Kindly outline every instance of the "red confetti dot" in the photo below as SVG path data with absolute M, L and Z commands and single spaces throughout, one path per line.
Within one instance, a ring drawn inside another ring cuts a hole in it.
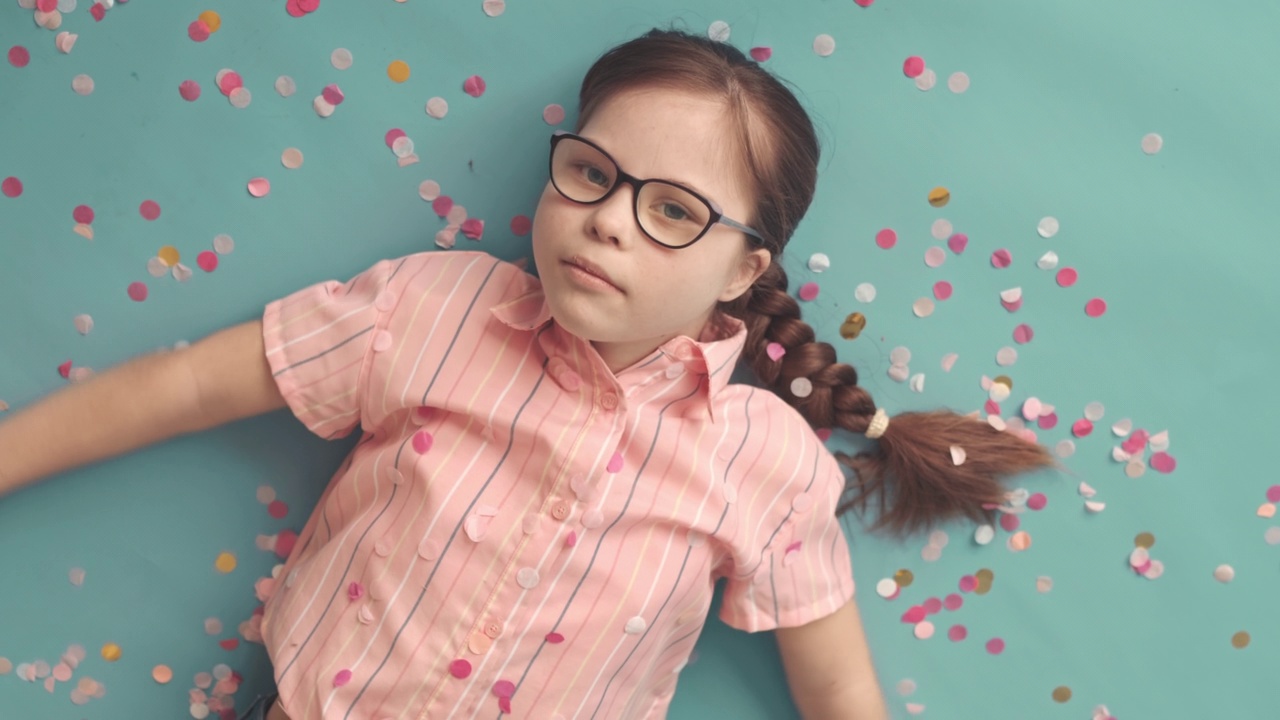
M 1158 471 L 1166 474 L 1173 472 L 1176 468 L 1176 461 L 1174 457 L 1165 452 L 1161 451 L 1153 454 L 1151 458 L 1151 466 Z
M 1274 485 L 1267 489 L 1266 498 L 1267 496 L 1268 501 L 1275 503 L 1280 503 L 1280 485 Z
M 798 294 L 801 300 L 810 301 L 816 299 L 819 293 L 819 287 L 817 283 L 809 282 L 800 286 Z
M 1075 284 L 1078 278 L 1078 273 L 1074 268 L 1066 267 L 1058 271 L 1056 278 L 1057 283 L 1062 287 L 1069 287 Z
M 229 97 L 232 92 L 244 85 L 242 76 L 238 73 L 234 71 L 230 71 L 222 75 L 224 76 L 218 81 L 218 86 L 221 93 Z
M 188 25 L 188 34 L 191 39 L 196 42 L 205 42 L 210 36 L 211 32 L 209 27 L 201 20 L 197 20 Z
M 474 240 L 478 240 L 482 238 L 484 224 L 483 221 L 477 218 L 469 218 L 461 224 L 460 229 L 467 238 Z
M 968 239 L 967 235 L 960 233 L 951 235 L 947 242 L 950 249 L 957 255 L 962 254 L 967 247 Z
M 219 261 L 217 254 L 212 251 L 205 250 L 198 254 L 197 259 L 197 265 L 206 272 L 213 272 L 217 268 Z
M 348 669 L 341 669 L 335 676 L 333 680 L 333 687 L 341 687 L 349 683 L 352 678 L 352 672 Z
M 12 198 L 18 197 L 22 194 L 24 187 L 19 178 L 10 176 L 4 179 L 0 184 L 0 191 L 6 196 Z
M 298 8 L 304 13 L 311 13 L 316 11 L 320 5 L 320 0 L 298 0 Z
M 1000 249 L 992 253 L 991 260 L 992 265 L 997 268 L 1006 268 L 1011 264 L 1012 260 L 1011 253 L 1006 249 Z
M 524 215 L 517 215 L 512 218 L 510 225 L 511 231 L 515 236 L 523 236 L 529 234 L 532 228 L 532 220 L 528 217 Z
M 179 92 L 181 97 L 188 101 L 194 101 L 199 98 L 201 91 L 200 85 L 195 80 L 186 80 L 181 83 L 179 87 Z
M 1046 415 L 1041 415 L 1037 420 L 1038 427 L 1043 430 L 1050 430 L 1057 426 L 1058 418 L 1056 413 L 1051 413 Z
M 1027 506 L 1032 510 L 1038 511 L 1047 506 L 1047 497 L 1042 493 L 1033 493 L 1028 499 Z
M 293 17 L 304 17 L 307 13 L 301 9 L 297 0 L 288 0 L 286 4 L 286 10 L 289 15 Z
M 69 378 L 72 367 L 72 361 L 68 360 L 58 366 L 58 371 L 60 375 L 64 378 Z
M 133 282 L 128 287 L 128 294 L 131 299 L 137 302 L 145 301 L 148 295 L 148 288 L 144 283 L 138 282 Z
M 1018 516 L 1013 514 L 1005 513 L 1001 515 L 1000 524 L 1003 529 L 1008 532 L 1014 532 L 1020 527 L 1020 520 Z
M 556 632 L 552 632 L 547 634 L 545 638 L 548 643 L 553 644 L 559 644 L 563 642 L 565 638 L 562 634 Z
M 287 504 L 279 500 L 273 500 L 268 506 L 268 512 L 271 517 L 277 519 L 282 519 L 287 515 L 288 511 Z
M 50 13 L 57 9 L 57 0 L 37 0 L 36 9 L 40 10 L 41 12 Z
M 230 638 L 219 641 L 219 645 L 224 649 L 230 651 L 235 650 L 239 645 L 239 640 L 236 638 Z
M 479 97 L 486 91 L 486 85 L 484 80 L 478 75 L 473 75 L 465 80 L 463 86 L 464 92 L 473 97 Z
M 997 655 L 1003 652 L 1005 648 L 1005 642 L 1000 638 L 994 638 L 986 643 L 986 649 L 990 654 Z
M 947 300 L 953 295 L 953 287 L 951 283 L 947 281 L 938 281 L 933 287 L 933 293 L 936 299 L 943 301 Z
M 280 532 L 277 536 L 274 550 L 278 557 L 285 559 L 290 555 L 297 541 L 297 534 L 291 530 L 287 529 Z
M 897 235 L 894 230 L 886 228 L 878 232 L 875 239 L 877 245 L 883 249 L 889 249 L 895 246 L 897 241 Z
M 948 630 L 948 638 L 954 642 L 962 641 L 967 638 L 967 628 L 963 625 L 954 625 Z
M 855 4 L 859 5 L 861 7 L 868 7 L 873 4 L 874 0 L 854 0 Z
M 514 683 L 508 680 L 500 680 L 495 682 L 492 688 L 494 695 L 498 697 L 509 697 L 513 696 L 516 689 Z
M 441 195 L 432 202 L 433 211 L 440 217 L 445 217 L 453 206 L 453 201 L 448 195 Z
M 1081 418 L 1074 423 L 1072 427 L 1072 433 L 1078 437 L 1084 437 L 1089 435 L 1093 429 L 1093 423 L 1086 418 Z
M 430 432 L 424 430 L 420 430 L 412 437 L 412 443 L 415 451 L 421 454 L 428 452 L 433 444 L 433 437 Z
M 988 414 L 997 415 L 1001 415 L 1000 406 L 994 400 L 988 399 L 984 404 L 984 411 Z
M 754 47 L 750 49 L 750 55 L 756 62 L 764 62 L 770 59 L 772 55 L 772 50 L 768 47 Z
M 903 68 L 904 74 L 910 78 L 915 78 L 921 75 L 925 68 L 925 62 L 920 56 L 911 56 L 904 61 Z
M 147 200 L 140 204 L 139 211 L 143 218 L 149 221 L 153 221 L 159 217 L 161 213 L 159 204 L 152 200 Z
M 93 209 L 86 205 L 78 205 L 73 211 L 73 218 L 77 223 L 88 224 L 93 222 L 95 215 Z
M 30 60 L 30 53 L 25 47 L 14 45 L 8 52 L 8 60 L 14 67 L 21 68 L 27 66 Z
M 393 148 L 394 142 L 401 137 L 404 137 L 408 134 L 403 130 L 399 128 L 393 128 L 385 133 L 384 141 L 388 148 Z
M 506 697 L 500 697 L 498 701 L 500 712 L 507 714 L 512 714 L 512 708 L 510 698 Z
M 464 679 L 470 675 L 472 670 L 471 663 L 464 659 L 458 659 L 450 662 L 450 672 L 455 678 Z
M 340 105 L 345 99 L 345 95 L 341 90 L 337 84 L 329 84 L 324 87 L 322 91 L 322 97 L 329 103 L 335 106 Z
M 90 9 L 90 14 L 97 22 L 101 22 L 105 16 L 105 7 L 100 3 L 95 2 Z
M 1086 314 L 1090 317 L 1100 317 L 1106 312 L 1107 306 L 1105 301 L 1099 298 L 1093 298 L 1086 305 Z
M 928 613 L 924 607 L 920 605 L 913 605 L 908 611 L 904 613 L 901 619 L 903 623 L 912 624 L 918 623 L 926 618 Z

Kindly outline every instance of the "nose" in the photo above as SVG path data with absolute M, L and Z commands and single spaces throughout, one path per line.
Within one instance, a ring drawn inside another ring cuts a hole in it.
M 587 216 L 588 233 L 601 239 L 618 243 L 629 242 L 641 229 L 637 227 L 634 211 L 634 188 L 624 181 L 619 184 L 607 198 L 591 207 L 591 213 Z

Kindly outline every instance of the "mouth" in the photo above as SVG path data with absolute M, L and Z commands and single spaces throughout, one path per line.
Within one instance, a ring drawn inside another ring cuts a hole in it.
M 575 256 L 562 261 L 565 265 L 601 282 L 620 292 L 621 290 L 606 272 L 597 265 L 579 256 Z

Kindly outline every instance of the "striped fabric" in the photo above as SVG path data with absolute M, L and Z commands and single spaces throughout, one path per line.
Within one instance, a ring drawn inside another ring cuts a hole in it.
M 800 415 L 772 393 L 728 381 L 747 334 L 740 320 L 721 316 L 696 339 L 678 336 L 615 376 L 591 346 L 554 323 L 537 277 L 483 252 L 433 251 L 380 262 L 347 283 L 322 282 L 267 305 L 263 335 L 274 376 L 293 413 L 316 435 L 339 439 L 360 428 L 361 440 L 327 486 L 267 600 L 262 628 L 284 708 L 293 720 L 472 718 L 664 718 L 678 678 L 705 623 L 717 579 L 727 578 L 720 618 L 730 626 L 751 632 L 804 624 L 834 612 L 854 596 L 848 546 L 833 511 L 845 481 L 840 466 Z

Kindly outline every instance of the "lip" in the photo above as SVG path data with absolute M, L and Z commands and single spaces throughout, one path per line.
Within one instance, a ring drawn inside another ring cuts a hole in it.
M 601 267 L 581 256 L 573 256 L 563 261 L 567 265 L 574 266 L 606 282 L 621 292 L 621 290 L 610 276 Z

